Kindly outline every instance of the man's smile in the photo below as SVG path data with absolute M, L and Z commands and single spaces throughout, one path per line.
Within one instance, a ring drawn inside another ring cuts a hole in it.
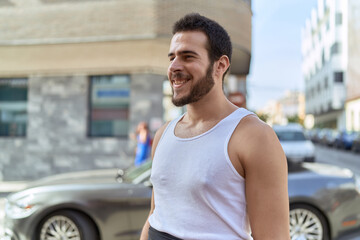
M 171 82 L 174 88 L 178 88 L 182 86 L 186 83 L 191 79 L 190 75 L 189 75 L 179 72 L 180 73 L 175 73 L 172 75 L 171 76 Z

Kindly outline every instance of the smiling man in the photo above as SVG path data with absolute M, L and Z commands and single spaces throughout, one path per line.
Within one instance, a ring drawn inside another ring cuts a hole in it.
M 161 127 L 155 135 L 152 152 L 153 164 L 151 179 L 153 186 L 153 193 L 150 213 L 142 231 L 141 240 L 183 239 L 202 240 L 268 239 L 289 240 L 289 208 L 287 186 L 287 163 L 279 141 L 271 128 L 260 120 L 252 113 L 229 102 L 223 91 L 224 76 L 230 67 L 232 48 L 230 39 L 224 28 L 214 21 L 198 14 L 189 14 L 175 23 L 168 57 L 170 62 L 168 70 L 168 76 L 173 92 L 172 102 L 177 106 L 186 106 L 187 110 L 185 114 Z

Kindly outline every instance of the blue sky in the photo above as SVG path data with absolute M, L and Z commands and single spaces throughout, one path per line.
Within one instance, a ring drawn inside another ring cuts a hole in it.
M 299 90 L 303 91 L 304 85 L 301 70 L 301 29 L 305 24 L 306 19 L 310 17 L 312 8 L 316 8 L 318 0 L 252 0 L 252 7 L 253 14 L 252 25 L 252 57 L 250 71 L 247 79 L 248 89 L 248 98 L 247 105 L 250 110 L 257 110 L 263 107 L 271 99 L 275 100 L 281 98 L 286 90 Z

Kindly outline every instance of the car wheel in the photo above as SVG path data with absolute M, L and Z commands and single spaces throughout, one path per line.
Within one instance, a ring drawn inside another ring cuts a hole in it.
M 62 239 L 71 240 L 99 240 L 96 227 L 92 221 L 87 217 L 85 215 L 78 212 L 65 210 L 56 212 L 45 218 L 40 224 L 37 239 L 42 240 L 64 240 Z
M 324 216 L 316 209 L 308 205 L 302 204 L 294 204 L 290 206 L 290 232 L 291 240 L 306 240 L 310 239 L 315 240 L 329 240 L 329 234 L 327 222 Z

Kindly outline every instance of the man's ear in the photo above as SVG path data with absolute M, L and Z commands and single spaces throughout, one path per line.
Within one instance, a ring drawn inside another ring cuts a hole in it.
M 216 61 L 215 68 L 215 76 L 217 76 L 221 78 L 222 80 L 223 76 L 227 70 L 229 68 L 230 64 L 229 58 L 225 55 L 224 55 L 220 57 L 219 60 Z

